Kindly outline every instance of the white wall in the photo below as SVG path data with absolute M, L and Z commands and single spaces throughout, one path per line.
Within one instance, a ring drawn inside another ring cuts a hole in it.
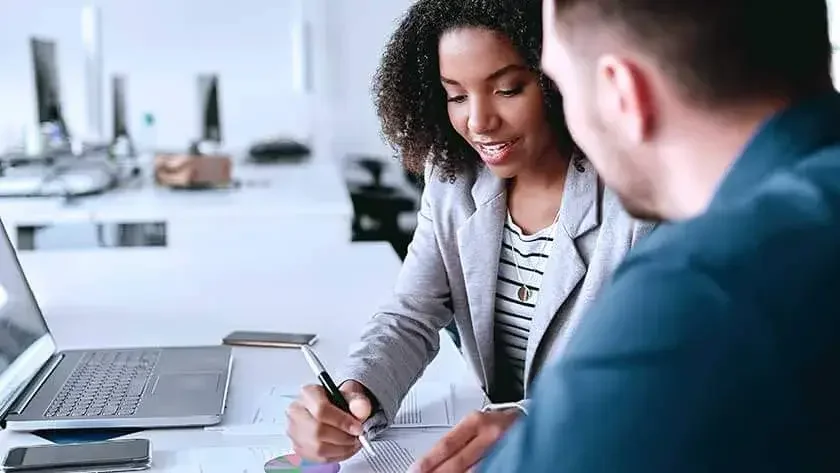
M 238 0 L 234 3 L 220 0 L 98 0 L 102 16 L 104 47 L 105 132 L 109 137 L 111 126 L 110 73 L 120 72 L 128 75 L 128 104 L 131 126 L 137 140 L 144 112 L 154 113 L 157 119 L 157 144 L 166 147 L 184 147 L 198 131 L 196 73 L 213 72 L 220 73 L 223 128 L 227 147 L 237 149 L 262 136 L 281 133 L 297 137 L 328 136 L 338 156 L 348 153 L 391 154 L 380 139 L 378 122 L 371 104 L 370 83 L 385 42 L 395 26 L 395 20 L 408 6 L 412 0 Z M 26 124 L 35 122 L 34 88 L 28 39 L 33 35 L 55 39 L 66 120 L 72 132 L 86 132 L 84 64 L 80 16 L 85 0 L 38 0 L 34 2 L 6 0 L 0 15 L 0 148 Z M 301 6 L 312 23 L 316 95 L 306 98 L 292 90 L 292 24 Z
M 307 100 L 292 89 L 292 25 L 300 4 L 292 0 L 239 0 L 232 2 L 217 0 L 100 0 L 104 43 L 105 129 L 110 136 L 110 73 L 119 72 L 128 74 L 128 106 L 133 130 L 138 131 L 144 111 L 154 113 L 158 120 L 157 140 L 160 145 L 182 147 L 197 134 L 197 99 L 196 74 L 211 71 L 220 74 L 223 129 L 227 144 L 234 148 L 243 146 L 258 136 L 279 132 L 301 135 L 308 134 L 309 119 L 300 117 L 310 110 Z M 28 37 L 35 35 L 57 39 L 58 61 L 66 119 L 72 131 L 83 132 L 86 125 L 84 90 L 84 61 L 81 37 L 81 10 L 84 0 L 39 0 L 32 2 L 4 1 L 0 21 L 0 141 L 9 129 L 34 121 L 34 93 Z
M 383 47 L 393 31 L 399 18 L 412 2 L 411 0 L 329 0 L 330 6 L 327 28 L 331 40 L 335 42 L 331 52 L 335 69 L 335 87 L 334 114 L 335 140 L 338 149 L 351 153 L 369 153 L 391 156 L 391 150 L 380 140 L 379 125 L 372 103 L 370 91 L 372 77 L 379 62 Z

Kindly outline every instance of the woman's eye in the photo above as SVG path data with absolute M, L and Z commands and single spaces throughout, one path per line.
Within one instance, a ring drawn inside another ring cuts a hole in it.
M 465 101 L 467 96 L 463 95 L 458 95 L 460 96 L 448 97 L 447 98 L 447 102 L 456 103 L 461 103 Z
M 514 87 L 516 88 L 508 89 L 504 89 L 499 91 L 498 93 L 503 96 L 506 97 L 511 97 L 517 95 L 521 93 L 523 89 L 523 87 Z

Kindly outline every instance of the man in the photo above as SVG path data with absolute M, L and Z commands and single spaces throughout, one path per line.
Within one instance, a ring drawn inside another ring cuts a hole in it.
M 563 355 L 538 378 L 528 418 L 516 424 L 483 461 L 480 472 L 523 472 L 805 472 L 840 471 L 840 384 L 834 379 L 840 372 L 840 99 L 831 86 L 826 0 L 544 0 L 544 68 L 561 88 L 570 129 L 609 187 L 614 188 L 633 215 L 668 220 L 629 255 L 587 317 L 573 330 Z

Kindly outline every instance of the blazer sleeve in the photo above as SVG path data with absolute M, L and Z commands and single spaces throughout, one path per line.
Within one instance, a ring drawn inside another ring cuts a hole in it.
M 361 383 L 374 395 L 380 409 L 366 424 L 367 430 L 376 430 L 392 422 L 403 398 L 439 351 L 440 332 L 452 319 L 450 288 L 433 223 L 433 195 L 439 187 L 432 182 L 431 170 L 426 171 L 427 184 L 422 194 L 416 229 L 400 272 L 390 301 L 383 306 L 365 326 L 360 341 L 354 345 L 342 373 L 341 380 L 353 379 Z

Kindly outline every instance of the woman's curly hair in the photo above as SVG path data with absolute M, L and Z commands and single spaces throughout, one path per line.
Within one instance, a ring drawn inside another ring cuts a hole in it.
M 498 32 L 508 37 L 527 65 L 539 74 L 545 102 L 546 114 L 560 146 L 567 152 L 574 148 L 563 114 L 562 99 L 554 84 L 539 71 L 542 39 L 541 0 L 418 0 L 405 14 L 384 50 L 381 62 L 374 77 L 372 91 L 384 138 L 394 149 L 408 171 L 421 175 L 429 161 L 442 173 L 441 177 L 454 180 L 456 176 L 480 164 L 479 156 L 454 129 L 449 120 L 445 93 L 440 83 L 438 56 L 438 42 L 445 32 L 462 27 L 479 27 Z

